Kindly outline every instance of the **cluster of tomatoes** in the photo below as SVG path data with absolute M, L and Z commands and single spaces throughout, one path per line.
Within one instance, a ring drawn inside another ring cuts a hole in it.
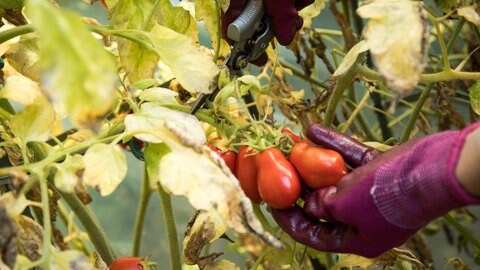
M 315 145 L 286 129 L 281 132 L 288 135 L 294 144 L 287 157 L 278 147 L 267 148 L 261 152 L 247 146 L 242 146 L 237 153 L 230 150 L 223 152 L 218 148 L 212 145 L 209 146 L 220 155 L 239 181 L 241 187 L 248 198 L 255 203 L 259 203 L 263 201 L 272 208 L 285 209 L 294 206 L 301 194 L 302 188 L 302 183 L 312 189 L 317 189 L 335 185 L 347 172 L 347 167 L 342 157 L 338 152 Z

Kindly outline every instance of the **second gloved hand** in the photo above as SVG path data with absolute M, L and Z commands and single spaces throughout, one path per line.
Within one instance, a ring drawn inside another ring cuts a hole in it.
M 402 244 L 417 231 L 434 219 L 444 215 L 451 210 L 473 204 L 480 204 L 480 198 L 472 196 L 461 186 L 456 177 L 455 170 L 459 155 L 467 135 L 480 126 L 476 124 L 461 131 L 446 131 L 402 144 L 385 153 L 380 152 L 336 131 L 321 125 L 311 125 L 306 135 L 312 142 L 334 150 L 340 153 L 353 170 L 338 182 L 336 186 L 313 191 L 305 200 L 304 208 L 296 207 L 284 210 L 272 209 L 272 215 L 281 228 L 297 241 L 320 251 L 344 253 L 353 253 L 369 257 L 375 257 L 392 248 Z
M 269 18 L 271 28 L 274 33 L 276 38 L 280 44 L 287 45 L 291 43 L 296 33 L 303 26 L 303 19 L 298 15 L 298 11 L 311 4 L 315 1 L 313 0 L 263 0 L 265 6 L 266 14 Z M 230 0 L 230 4 L 228 10 L 224 13 L 222 13 L 222 35 L 231 45 L 232 41 L 227 38 L 227 33 L 228 25 L 236 19 L 244 9 L 248 1 L 249 0 Z M 254 63 L 258 65 L 264 65 L 267 60 L 267 56 L 264 54 Z

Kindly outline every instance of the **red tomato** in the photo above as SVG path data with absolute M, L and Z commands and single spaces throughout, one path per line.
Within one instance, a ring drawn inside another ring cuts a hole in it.
M 313 189 L 317 189 L 335 185 L 347 172 L 347 168 L 341 155 L 336 151 L 309 144 L 305 142 L 302 142 L 295 144 L 290 153 L 289 159 L 290 161 L 298 171 L 304 183 Z
M 305 140 L 291 131 L 291 130 L 285 128 L 281 130 L 281 133 L 288 135 L 295 143 L 298 143 L 303 141 Z
M 235 176 L 236 176 L 242 189 L 246 195 L 251 201 L 255 203 L 259 203 L 262 201 L 257 185 L 257 174 L 256 155 L 257 151 L 253 149 L 248 150 L 248 146 L 242 146 L 239 151 L 237 156 Z
M 146 258 L 138 257 L 121 257 L 116 260 L 109 266 L 109 270 L 139 270 L 148 269 L 148 262 L 144 259 Z
M 258 189 L 262 199 L 270 206 L 274 208 L 281 209 L 289 208 L 294 206 L 301 193 L 301 183 L 297 173 L 293 165 L 286 159 L 281 151 L 277 148 L 269 148 L 258 155 L 256 159 L 258 170 L 257 180 L 258 182 Z
M 231 171 L 233 174 L 235 171 L 235 170 L 237 155 L 234 151 L 230 151 L 222 152 L 222 150 L 213 145 L 209 144 L 207 145 L 214 151 L 221 156 L 224 161 Z

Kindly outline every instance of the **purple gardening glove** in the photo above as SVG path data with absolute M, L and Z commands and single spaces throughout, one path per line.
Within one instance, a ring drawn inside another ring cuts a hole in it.
M 269 17 L 271 28 L 280 44 L 287 45 L 291 43 L 296 33 L 303 26 L 303 19 L 299 16 L 297 11 L 300 10 L 314 2 L 314 0 L 263 0 L 265 7 L 267 16 Z M 249 0 L 230 0 L 230 5 L 228 9 L 225 13 L 222 12 L 222 35 L 230 45 L 233 42 L 227 38 L 227 31 L 228 25 L 238 17 L 245 7 L 248 1 Z M 264 65 L 268 59 L 266 54 L 263 54 L 253 63 L 257 65 Z
M 467 193 L 456 179 L 455 170 L 461 148 L 467 135 L 480 125 L 476 124 L 461 131 L 446 131 L 402 144 L 385 153 L 380 152 L 336 131 L 315 123 L 308 128 L 307 137 L 314 143 L 338 151 L 353 170 L 338 182 L 337 186 L 314 191 L 306 199 L 303 209 L 297 206 L 286 210 L 271 209 L 272 215 L 281 228 L 297 241 L 320 251 L 344 253 L 353 253 L 369 257 L 375 257 L 392 248 L 401 245 L 418 230 L 436 218 L 444 215 L 451 210 L 473 204 L 480 204 L 480 199 Z

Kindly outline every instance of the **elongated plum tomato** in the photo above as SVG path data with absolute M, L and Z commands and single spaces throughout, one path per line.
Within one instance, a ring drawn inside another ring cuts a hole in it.
M 288 135 L 295 143 L 298 143 L 304 141 L 304 139 L 299 136 L 298 135 L 294 133 L 290 130 L 286 128 L 283 128 L 281 131 L 281 133 Z
M 229 151 L 222 152 L 222 150 L 211 144 L 208 144 L 209 147 L 218 154 L 220 155 L 233 174 L 235 172 L 235 168 L 236 164 L 237 154 L 233 151 L 227 150 Z
M 290 153 L 289 160 L 297 170 L 300 175 L 303 182 L 313 189 L 317 189 L 335 185 L 347 172 L 347 169 L 344 160 L 340 154 L 333 150 L 327 149 L 314 145 L 310 145 L 306 142 L 301 142 L 296 144 L 295 144 Z
M 301 193 L 301 183 L 297 173 L 293 165 L 289 162 L 278 148 L 269 148 L 260 153 L 257 157 L 256 160 L 258 171 L 257 179 L 258 183 L 258 189 L 262 199 L 272 208 L 285 209 L 294 206 Z
M 237 155 L 235 176 L 236 176 L 242 189 L 246 195 L 252 202 L 256 203 L 260 203 L 262 200 L 258 190 L 257 183 L 257 172 L 256 157 L 257 151 L 253 149 L 248 150 L 248 146 L 242 146 L 239 151 Z
M 116 260 L 109 266 L 109 270 L 144 270 L 148 269 L 148 262 L 144 259 L 146 258 L 138 257 L 121 257 Z

